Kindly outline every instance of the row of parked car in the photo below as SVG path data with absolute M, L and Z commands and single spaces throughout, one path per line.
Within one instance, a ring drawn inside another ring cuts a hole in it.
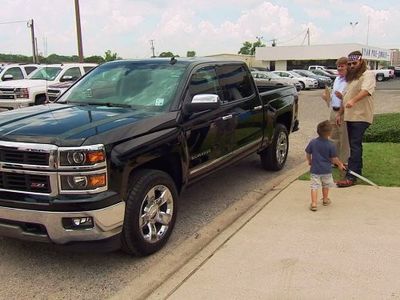
M 338 74 L 336 69 L 330 69 L 320 66 L 314 65 L 316 66 L 309 66 L 308 70 L 302 69 L 295 69 L 288 71 L 267 71 L 263 69 L 252 68 L 252 74 L 254 79 L 258 84 L 273 85 L 275 86 L 294 85 L 298 91 L 304 89 L 325 88 L 325 86 L 331 86 Z M 395 68 L 386 69 L 370 70 L 375 73 L 376 81 L 382 81 L 395 78 Z
M 13 109 L 45 103 L 47 101 L 53 101 L 74 82 L 90 70 L 97 66 L 97 64 L 89 63 L 72 63 L 68 64 L 35 65 L 31 64 L 11 64 L 0 66 L 0 109 Z
M 325 86 L 331 86 L 333 82 L 337 75 L 331 74 L 329 76 L 317 74 L 320 73 L 316 70 L 314 71 L 308 70 L 296 69 L 289 71 L 265 71 L 253 69 L 252 71 L 252 75 L 254 79 L 258 84 L 264 85 L 277 85 L 275 86 L 283 85 L 294 85 L 298 91 L 305 89 L 325 88 Z

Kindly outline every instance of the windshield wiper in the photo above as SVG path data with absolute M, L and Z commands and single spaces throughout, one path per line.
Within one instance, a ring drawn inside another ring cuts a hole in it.
M 83 106 L 89 105 L 94 106 L 101 106 L 114 107 L 131 108 L 132 108 L 132 105 L 127 104 L 115 103 L 108 102 L 104 103 L 94 102 L 84 102 L 72 101 L 68 101 L 67 104 L 73 104 Z

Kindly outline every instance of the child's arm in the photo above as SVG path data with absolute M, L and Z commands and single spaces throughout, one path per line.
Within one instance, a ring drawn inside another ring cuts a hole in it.
M 336 165 L 340 168 L 340 170 L 344 171 L 345 169 L 345 168 L 344 164 L 340 161 L 338 157 L 333 157 L 332 159 L 331 157 L 331 162 Z
M 309 165 L 311 165 L 312 157 L 311 159 L 311 154 L 307 153 L 306 154 L 306 158 L 307 160 Z

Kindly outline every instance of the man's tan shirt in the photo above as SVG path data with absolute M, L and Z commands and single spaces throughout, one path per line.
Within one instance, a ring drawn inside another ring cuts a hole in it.
M 375 88 L 376 82 L 374 73 L 370 71 L 365 71 L 362 75 L 358 80 L 354 80 L 348 84 L 344 97 L 343 102 L 345 107 L 347 102 L 358 94 L 362 90 L 368 91 L 369 95 L 360 100 L 354 104 L 353 108 L 345 108 L 344 113 L 344 121 L 363 122 L 367 122 L 372 124 L 373 120 L 373 110 L 374 112 L 373 95 Z

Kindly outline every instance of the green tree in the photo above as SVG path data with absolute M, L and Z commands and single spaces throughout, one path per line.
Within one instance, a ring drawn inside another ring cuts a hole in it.
M 265 44 L 264 44 L 259 40 L 253 43 L 252 43 L 248 41 L 243 42 L 243 46 L 240 49 L 238 53 L 239 54 L 250 55 L 254 55 L 256 47 L 265 47 Z
M 173 57 L 178 55 L 174 55 L 172 52 L 168 51 L 166 52 L 164 52 L 160 53 L 159 57 Z
M 190 57 L 195 57 L 196 56 L 196 52 L 194 51 L 187 51 L 187 55 L 185 56 Z
M 104 61 L 108 62 L 109 61 L 113 61 L 118 59 L 118 57 L 117 53 L 112 53 L 111 50 L 108 50 L 105 52 Z
M 101 56 L 96 55 L 92 56 L 84 58 L 84 62 L 89 63 L 95 63 L 100 64 L 105 62 L 105 59 Z
M 244 41 L 246 42 L 243 42 L 243 46 L 240 49 L 238 53 L 239 54 L 250 55 L 251 49 L 252 47 L 252 43 L 248 41 Z

